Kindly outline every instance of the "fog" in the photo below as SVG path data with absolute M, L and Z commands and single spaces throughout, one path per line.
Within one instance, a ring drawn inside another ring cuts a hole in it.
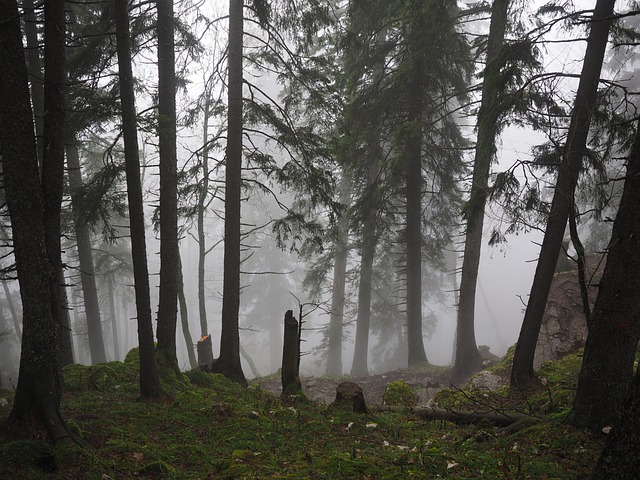
M 324 374 L 324 362 L 319 348 L 323 340 L 323 329 L 328 324 L 330 299 L 327 293 L 319 299 L 313 299 L 303 285 L 305 271 L 308 266 L 292 253 L 275 249 L 273 236 L 268 226 L 245 240 L 241 304 L 240 317 L 241 343 L 261 376 L 278 370 L 284 312 L 291 309 L 297 318 L 301 307 L 304 315 L 302 374 L 319 375 Z M 488 206 L 476 297 L 476 340 L 479 345 L 488 345 L 494 354 L 503 355 L 517 340 L 534 272 L 542 234 L 538 230 L 508 236 L 505 243 L 494 246 L 487 245 L 490 233 L 495 227 L 504 231 L 503 214 L 497 204 Z M 222 294 L 223 226 L 221 201 L 212 203 L 207 213 L 206 224 L 207 248 L 218 245 L 208 253 L 206 261 L 206 299 L 209 332 L 213 337 L 214 357 L 219 351 Z M 444 272 L 449 283 L 443 286 L 447 294 L 442 302 L 425 302 L 422 316 L 436 319 L 436 325 L 425 327 L 425 345 L 427 357 L 432 364 L 447 365 L 451 363 L 456 322 L 455 287 L 455 271 Z M 198 253 L 194 226 L 183 223 L 184 232 L 180 244 L 190 329 L 193 343 L 199 338 L 197 275 Z M 528 159 L 531 146 L 543 141 L 544 137 L 528 130 L 512 127 L 504 130 L 500 141 L 496 171 L 504 170 L 515 162 Z M 129 279 L 119 285 L 116 309 L 120 361 L 128 350 L 136 345 L 137 339 L 133 293 Z M 76 362 L 89 362 L 83 304 L 78 294 L 79 282 L 72 270 L 68 275 L 73 340 Z M 283 214 L 267 196 L 255 194 L 243 204 L 243 223 L 246 232 Z M 0 359 L 2 386 L 15 385 L 18 353 L 15 332 L 6 313 L 5 338 Z M 570 44 L 552 47 L 545 57 L 547 70 L 563 69 L 579 74 L 581 46 Z M 157 236 L 149 225 L 147 239 L 152 305 L 158 306 L 159 243 Z M 343 372 L 350 372 L 355 331 L 355 314 L 345 314 L 345 340 L 343 346 Z M 180 162 L 184 167 L 197 144 L 198 130 L 181 132 Z M 109 358 L 114 359 L 105 286 L 100 287 L 103 328 Z M 151 219 L 157 186 L 155 175 L 147 174 L 145 180 L 147 219 Z M 190 369 L 186 348 L 195 348 L 194 344 L 186 345 L 179 325 L 176 344 L 180 369 Z M 400 363 L 384 365 L 370 356 L 371 373 L 404 366 Z M 252 81 L 260 82 L 266 92 L 277 96 L 277 85 L 268 79 L 255 76 Z M 193 79 L 192 93 L 202 90 L 202 77 Z M 19 307 L 16 281 L 9 284 L 15 304 Z M 243 369 L 248 378 L 253 376 L 250 366 L 243 357 Z M 147 67 L 139 66 L 140 77 L 148 77 Z M 371 352 L 380 339 L 372 335 L 370 346 Z M 212 153 L 212 161 L 221 161 L 222 153 Z M 286 202 L 292 201 L 282 192 L 276 192 Z M 73 255 L 69 252 L 67 259 L 73 265 Z M 349 263 L 358 263 L 353 253 Z M 358 291 L 352 283 L 347 289 Z M 459 250 L 463 247 L 459 243 L 454 246 Z M 145 107 L 142 100 L 138 108 Z M 5 300 L 3 308 L 9 310 Z M 263 257 L 258 261 L 261 249 Z

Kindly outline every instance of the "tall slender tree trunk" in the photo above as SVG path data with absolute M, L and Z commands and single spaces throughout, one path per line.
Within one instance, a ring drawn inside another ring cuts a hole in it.
M 474 319 L 475 313 L 475 301 L 478 271 L 481 253 L 483 227 L 490 169 L 496 151 L 495 144 L 499 128 L 501 84 L 500 80 L 502 63 L 499 54 L 504 42 L 509 4 L 510 0 L 493 0 L 491 19 L 482 89 L 482 98 L 478 114 L 477 127 L 477 138 L 470 196 L 466 206 L 466 234 L 461 276 L 456 335 L 454 377 L 464 377 L 476 370 L 482 362 L 476 343 Z
M 66 282 L 64 274 L 64 269 L 60 268 L 58 272 L 59 285 L 58 289 L 61 303 L 61 309 L 59 345 L 59 362 L 61 368 L 67 365 L 74 363 L 74 354 L 70 316 L 70 310 L 69 306 L 66 286 Z
M 640 336 L 640 319 L 638 315 L 637 294 L 640 289 L 640 193 L 640 127 L 639 123 L 634 145 L 628 160 L 627 172 L 622 197 L 614 223 L 605 267 L 593 311 L 588 321 L 588 332 L 572 414 L 573 423 L 580 427 L 599 431 L 603 426 L 615 424 L 619 418 L 633 377 L 634 360 Z
M 162 363 L 177 369 L 176 343 L 179 261 L 179 252 L 177 218 L 177 169 L 176 136 L 175 73 L 174 22 L 173 0 L 156 0 L 158 19 L 157 26 L 158 44 L 158 127 L 160 166 L 160 276 L 157 339 L 158 358 Z
M 511 377 L 511 386 L 523 386 L 534 378 L 533 363 L 537 341 L 548 296 L 569 215 L 573 208 L 575 186 L 582 166 L 582 161 L 586 154 L 586 145 L 592 113 L 596 108 L 597 90 L 610 28 L 615 0 L 598 0 L 594 10 L 583 66 L 562 161 L 559 169 L 550 211 L 524 319 L 515 351 Z
M 41 58 L 41 47 L 38 38 L 38 24 L 40 23 L 36 14 L 36 7 L 33 0 L 22 0 L 22 5 L 25 37 L 27 42 L 27 53 L 26 57 L 29 76 L 31 96 L 35 123 L 36 139 L 38 151 L 38 156 L 40 167 L 44 156 L 43 149 L 43 128 L 44 104 L 44 93 L 43 70 Z
M 337 224 L 337 235 L 334 258 L 334 266 L 332 288 L 332 298 L 328 336 L 327 365 L 327 375 L 342 375 L 342 345 L 344 318 L 345 296 L 345 284 L 346 270 L 349 250 L 348 243 L 349 220 L 346 208 L 350 204 L 351 190 L 349 181 L 344 175 L 340 187 L 340 203 L 346 207 Z
M 210 115 L 210 92 L 206 92 L 204 111 L 203 139 L 204 145 L 202 153 L 202 185 L 198 197 L 197 225 L 198 233 L 198 299 L 200 323 L 200 332 L 201 338 L 209 334 L 208 329 L 206 307 L 205 282 L 205 263 L 207 250 L 206 245 L 206 238 L 204 224 L 206 205 L 206 200 L 208 195 L 209 181 L 209 176 L 208 157 L 209 153 L 208 140 L 208 126 Z
M 377 207 L 374 201 L 376 183 L 379 172 L 379 147 L 372 148 L 371 163 L 369 169 L 365 194 L 368 198 L 362 233 L 361 255 L 358 291 L 358 306 L 356 324 L 356 333 L 354 349 L 354 354 L 351 371 L 351 375 L 359 376 L 368 374 L 368 355 L 370 326 L 373 265 L 377 243 L 377 231 L 376 227 Z M 379 141 L 378 137 L 375 141 Z
M 178 294 L 182 332 L 185 340 L 188 357 L 191 369 L 194 369 L 198 367 L 198 362 L 195 355 L 195 344 L 190 333 L 186 298 L 184 291 L 184 281 L 183 276 L 181 256 L 179 254 L 178 261 L 179 259 Z
M 407 94 L 408 124 L 408 131 L 406 135 L 405 156 L 406 215 L 405 236 L 407 330 L 408 348 L 408 363 L 410 367 L 427 361 L 424 345 L 422 327 L 422 234 L 421 229 L 422 207 L 422 118 L 423 114 L 422 95 L 424 78 L 422 72 L 422 59 L 416 58 L 413 66 L 412 77 Z M 419 37 L 418 32 L 412 32 L 413 42 L 417 42 Z M 414 30 L 418 27 L 413 25 Z
M 23 307 L 23 330 L 19 377 L 12 409 L 7 422 L 18 422 L 26 428 L 33 428 L 33 417 L 39 418 L 53 440 L 71 435 L 60 413 L 61 381 L 58 357 L 59 310 L 55 308 L 60 305 L 51 297 L 59 297 L 58 267 L 54 265 L 47 245 L 48 235 L 45 223 L 45 196 L 40 183 L 27 71 L 19 22 L 18 6 L 14 0 L 0 0 L 0 73 L 0 152 L 2 156 L 3 184 L 11 221 L 14 253 Z M 57 32 L 49 35 L 52 44 L 48 54 L 58 53 L 60 35 L 64 38 L 64 1 L 57 0 L 45 2 L 46 19 Z M 53 101 L 56 95 L 50 99 L 54 117 L 61 114 L 55 107 L 63 105 Z M 50 68 L 52 86 L 57 84 L 56 76 Z
M 78 148 L 75 138 L 71 138 L 66 148 L 69 183 L 70 188 L 77 248 L 83 296 L 86 315 L 91 364 L 102 363 L 107 361 L 102 328 L 102 321 L 97 290 L 95 273 L 89 226 L 81 216 L 78 193 L 83 183 Z
M 142 193 L 140 163 L 138 147 L 134 89 L 131 63 L 130 38 L 127 0 L 114 0 L 119 77 L 120 97 L 122 113 L 122 126 L 124 142 L 125 165 L 129 211 L 132 254 L 140 363 L 140 389 L 142 397 L 156 397 L 162 394 L 155 355 L 148 272 L 145 231 L 143 198 Z
M 202 183 L 198 198 L 197 224 L 198 244 L 198 301 L 200 325 L 200 338 L 204 338 L 209 335 L 206 305 L 205 277 L 206 273 L 205 265 L 207 250 L 204 221 L 207 204 L 207 200 L 209 196 L 209 165 L 208 161 L 209 153 L 209 125 L 211 102 L 211 92 L 207 89 L 205 101 L 203 125 L 203 140 L 204 146 L 202 152 Z M 200 350 L 206 358 L 213 358 L 212 341 L 201 344 L 200 349 L 207 349 L 208 351 Z
M 118 362 L 121 358 L 119 336 L 118 320 L 117 311 L 115 303 L 115 291 L 113 285 L 113 275 L 109 274 L 106 279 L 107 283 L 108 297 L 109 309 L 111 320 L 111 325 L 113 346 L 114 360 Z
M 371 307 L 371 299 L 373 278 L 373 266 L 378 239 L 376 224 L 379 206 L 376 200 L 376 191 L 382 155 L 380 125 L 379 119 L 374 119 L 371 128 L 371 135 L 369 139 L 368 149 L 370 160 L 365 191 L 366 196 L 364 221 L 362 233 L 360 275 L 358 290 L 358 306 L 356 324 L 356 335 L 354 349 L 354 354 L 351 371 L 351 375 L 368 375 L 368 359 Z M 372 83 L 375 88 L 380 88 L 384 74 L 384 67 L 385 59 L 383 58 L 375 64 L 374 77 Z M 376 36 L 376 42 L 379 47 L 386 42 L 387 28 L 383 26 Z
M 8 287 L 8 282 L 4 279 L 2 279 L 2 283 L 5 296 L 9 309 L 12 318 L 15 331 L 19 342 L 21 341 L 22 333 L 22 329 L 19 316 L 17 314 L 10 289 Z
M 242 370 L 240 358 L 239 329 L 240 277 L 240 239 L 242 164 L 242 126 L 243 46 L 243 2 L 239 0 L 231 0 L 229 8 L 228 88 L 228 128 L 226 154 L 225 193 L 225 225 L 222 321 L 220 355 L 213 365 L 212 369 L 245 386 L 248 384 Z

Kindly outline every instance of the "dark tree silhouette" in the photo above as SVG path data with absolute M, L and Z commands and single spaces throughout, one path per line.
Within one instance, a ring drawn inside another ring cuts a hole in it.
M 559 168 L 550 211 L 523 322 L 515 351 L 511 377 L 511 386 L 523 386 L 534 378 L 533 363 L 537 341 L 548 296 L 569 215 L 573 209 L 574 195 L 577 180 L 582 167 L 582 161 L 586 154 L 586 142 L 592 115 L 596 105 L 598 86 L 611 23 L 615 0 L 598 0 L 594 10 L 585 56 L 562 160 Z
M 122 113 L 122 126 L 124 142 L 125 165 L 130 225 L 130 230 L 138 331 L 138 338 L 140 361 L 140 389 L 142 397 L 156 397 L 162 394 L 155 355 L 150 299 L 142 189 L 140 175 L 140 163 L 138 149 L 136 116 L 131 61 L 130 38 L 127 0 L 114 0 L 119 74 L 120 98 Z
M 640 129 L 638 129 L 634 145 L 629 157 L 623 192 L 618 211 L 613 226 L 606 263 L 593 311 L 588 321 L 588 333 L 572 414 L 573 423 L 580 427 L 599 431 L 603 426 L 612 425 L 617 421 L 622 410 L 633 376 L 634 360 L 640 334 L 640 320 L 638 316 L 637 293 L 640 288 Z M 609 478 L 620 478 L 614 475 Z
M 239 333 L 240 273 L 240 241 L 242 148 L 242 91 L 243 79 L 242 62 L 243 40 L 243 1 L 231 1 L 229 8 L 228 98 L 228 128 L 226 152 L 225 189 L 224 265 L 223 286 L 222 325 L 221 333 L 220 354 L 211 369 L 245 386 L 247 382 L 241 367 Z
M 0 152 L 2 159 L 4 188 L 12 226 L 14 253 L 23 307 L 23 330 L 19 377 L 13 405 L 7 422 L 18 422 L 26 428 L 33 428 L 33 419 L 38 417 L 54 441 L 71 435 L 60 413 L 61 381 L 58 359 L 58 343 L 59 327 L 56 308 L 58 304 L 58 273 L 47 248 L 47 227 L 45 223 L 45 195 L 41 187 L 25 57 L 20 29 L 18 9 L 15 0 L 1 0 L 0 6 L 0 72 Z M 50 28 L 59 29 L 55 34 L 64 35 L 64 0 L 50 0 L 44 3 Z M 62 121 L 64 113 L 55 108 L 49 121 Z

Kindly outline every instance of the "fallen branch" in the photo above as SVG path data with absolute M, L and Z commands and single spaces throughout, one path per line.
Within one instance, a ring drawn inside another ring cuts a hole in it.
M 483 422 L 488 422 L 498 427 L 505 427 L 521 420 L 534 418 L 528 415 L 516 413 L 512 414 L 508 414 L 496 411 L 487 413 L 461 411 L 457 411 L 426 407 L 415 407 L 411 408 L 392 406 L 378 406 L 374 409 L 379 412 L 389 411 L 394 412 L 410 412 L 418 415 L 427 420 L 439 421 L 437 420 L 446 421 L 462 425 L 473 424 Z

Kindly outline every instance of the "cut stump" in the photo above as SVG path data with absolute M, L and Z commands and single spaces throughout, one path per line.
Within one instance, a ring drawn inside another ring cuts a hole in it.
M 329 407 L 333 409 L 348 410 L 357 413 L 367 414 L 370 413 L 365 401 L 362 388 L 357 384 L 353 382 L 341 382 L 336 389 L 336 397 L 334 401 Z

